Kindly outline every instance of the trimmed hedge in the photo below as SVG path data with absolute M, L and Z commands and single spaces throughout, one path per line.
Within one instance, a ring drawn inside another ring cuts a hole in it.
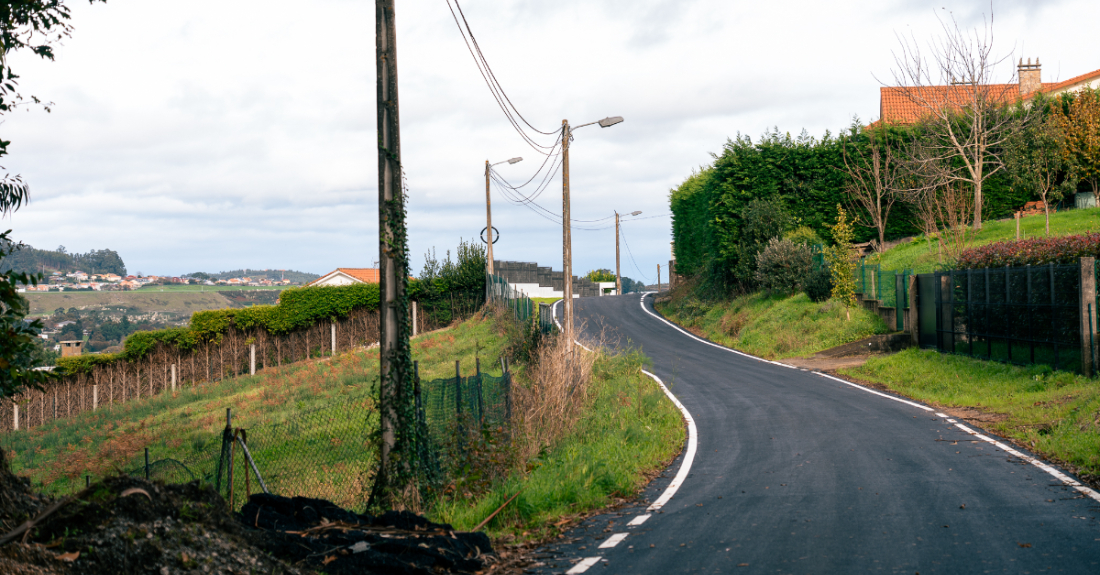
M 1082 257 L 1100 257 L 1100 232 L 1092 232 L 1087 234 L 1028 239 L 1020 241 L 1002 241 L 964 250 L 958 257 L 955 267 L 959 269 L 973 269 L 1012 266 L 1059 264 L 1074 264 Z
M 194 312 L 189 326 L 159 330 L 134 332 L 125 341 L 119 354 L 89 354 L 58 359 L 57 364 L 63 374 L 90 373 L 94 367 L 120 361 L 135 362 L 147 356 L 161 343 L 185 353 L 204 343 L 219 343 L 223 335 L 233 328 L 243 331 L 263 330 L 272 335 L 282 335 L 326 321 L 333 321 L 347 317 L 354 310 L 377 310 L 380 302 L 379 286 L 375 284 L 354 284 L 345 286 L 303 287 L 283 290 L 278 305 Z M 415 280 L 410 283 L 410 293 L 420 293 L 420 288 Z

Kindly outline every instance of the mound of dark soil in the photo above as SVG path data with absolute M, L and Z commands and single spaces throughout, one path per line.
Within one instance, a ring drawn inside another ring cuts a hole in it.
M 115 477 L 94 485 L 71 498 L 64 500 L 52 514 L 37 519 L 33 527 L 0 549 L 0 559 L 23 565 L 24 573 L 70 573 L 114 575 L 121 573 L 156 573 L 166 575 L 180 573 L 301 573 L 271 556 L 253 543 L 251 535 L 227 512 L 224 500 L 209 487 L 200 486 L 198 482 L 165 486 L 130 477 Z
M 486 569 L 492 550 L 488 537 L 482 533 L 456 533 L 450 525 L 433 523 L 413 513 L 390 511 L 379 517 L 358 514 L 342 509 L 327 501 L 300 497 L 288 498 L 271 495 L 260 494 L 251 496 L 239 515 L 240 521 L 249 527 L 263 530 L 265 548 L 277 557 L 305 569 L 317 569 L 332 575 L 370 573 L 431 575 L 441 572 L 473 573 Z

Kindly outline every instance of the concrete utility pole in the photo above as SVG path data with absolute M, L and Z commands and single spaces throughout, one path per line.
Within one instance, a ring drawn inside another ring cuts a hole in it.
M 567 351 L 572 353 L 573 337 L 573 312 L 572 289 L 571 260 L 571 231 L 570 198 L 569 167 L 569 141 L 571 137 L 571 131 L 567 120 L 563 119 L 562 145 L 563 161 L 562 167 L 563 179 L 563 263 L 564 327 Z
M 569 177 L 569 142 L 572 130 L 598 123 L 603 129 L 624 121 L 622 117 L 616 116 L 572 128 L 569 124 L 567 119 L 563 119 L 562 142 L 562 149 L 563 161 L 562 165 L 563 183 L 563 237 L 564 321 L 564 330 L 567 341 L 567 351 L 572 352 L 573 338 L 573 318 L 571 248 L 570 184 Z
M 615 231 L 616 235 L 615 240 L 615 252 L 616 268 L 615 272 L 616 276 L 616 295 L 622 295 L 622 289 L 620 267 L 620 257 L 619 234 L 619 215 L 617 211 L 615 213 Z
M 394 0 L 376 0 L 376 47 L 379 204 L 380 324 L 380 374 L 381 464 L 374 490 L 375 495 L 388 499 L 395 462 L 392 453 L 399 438 L 398 403 L 405 394 L 403 389 L 409 379 L 411 366 L 406 365 L 409 356 L 408 311 L 405 305 L 408 273 L 408 267 L 400 153 L 398 91 Z
M 622 295 L 622 290 L 620 268 L 620 258 L 619 235 L 620 215 L 616 210 L 615 214 L 616 234 L 615 246 L 616 266 L 616 295 Z M 641 211 L 635 211 L 626 215 L 630 216 L 636 216 L 642 213 Z
M 487 219 L 487 224 L 486 228 L 487 236 L 487 268 L 490 275 L 494 274 L 493 233 L 493 229 L 491 217 L 491 202 L 490 187 L 491 169 L 493 166 L 505 163 L 514 164 L 522 161 L 522 157 L 516 157 L 505 161 L 494 164 L 490 164 L 488 159 L 485 163 L 485 180 Z
M 493 236 L 493 230 L 491 216 L 490 174 L 490 170 L 491 166 L 489 160 L 485 160 L 485 188 L 486 198 L 487 220 L 486 232 L 487 234 L 487 268 L 490 275 L 494 274 Z

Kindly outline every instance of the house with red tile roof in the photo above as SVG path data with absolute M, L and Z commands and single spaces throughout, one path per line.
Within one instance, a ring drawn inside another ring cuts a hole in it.
M 1010 103 L 1020 100 L 1027 101 L 1039 94 L 1050 96 L 1081 90 L 1087 88 L 1100 89 L 1100 69 L 1056 83 L 1043 83 L 1041 77 L 1041 64 L 1037 58 L 1033 65 L 1029 58 L 1026 63 L 1021 59 L 1018 66 L 1018 84 L 997 84 L 977 88 L 966 84 L 943 86 L 911 87 L 880 87 L 880 120 L 895 124 L 912 124 L 926 114 L 928 107 L 961 108 L 962 103 L 971 100 L 972 89 L 988 89 L 986 96 L 990 101 Z
M 311 286 L 333 286 L 348 285 L 356 283 L 380 283 L 380 271 L 376 268 L 337 268 L 337 269 L 322 276 L 306 285 Z

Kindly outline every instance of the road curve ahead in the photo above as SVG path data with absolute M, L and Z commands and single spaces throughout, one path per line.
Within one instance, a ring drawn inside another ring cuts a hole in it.
M 649 513 L 645 509 L 662 495 L 685 461 L 683 453 L 633 506 L 593 517 L 542 552 L 538 573 L 654 574 L 695 573 L 841 574 L 858 573 L 1051 573 L 1100 574 L 1100 505 L 1091 489 L 1066 486 L 1075 479 L 997 440 L 920 405 L 808 372 L 748 357 L 696 340 L 652 315 L 652 298 L 631 295 L 577 299 L 576 314 L 588 337 L 601 335 L 608 345 L 637 346 L 654 361 L 653 369 L 695 420 L 698 444 L 688 477 L 661 510 Z

